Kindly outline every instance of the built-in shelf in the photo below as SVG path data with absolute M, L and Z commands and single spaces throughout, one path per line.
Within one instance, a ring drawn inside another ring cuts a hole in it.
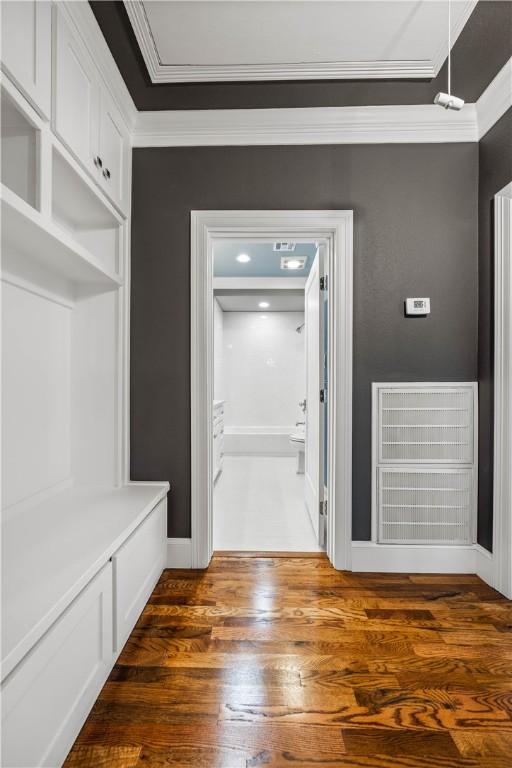
M 55 143 L 52 148 L 52 182 L 51 211 L 52 219 L 59 227 L 67 232 L 83 247 L 92 253 L 105 271 L 117 274 L 121 273 L 121 260 L 123 225 L 123 220 L 93 183 L 86 177 L 77 164 L 61 146 Z
M 73 488 L 66 490 L 38 505 L 18 513 L 7 520 L 2 527 L 2 604 L 3 608 L 2 651 L 2 678 L 3 680 L 86 585 L 166 494 L 169 487 L 167 483 L 134 483 L 118 488 Z
M 14 192 L 29 205 L 36 208 L 38 204 L 39 169 L 38 156 L 39 132 L 4 89 L 2 87 L 0 108 L 1 120 L 1 180 L 3 184 Z
M 112 270 L 105 268 L 100 259 L 94 255 L 67 232 L 32 207 L 6 186 L 2 184 L 1 195 L 2 229 L 2 251 L 10 250 L 9 270 L 17 253 L 38 262 L 53 272 L 76 283 L 100 286 L 104 289 L 116 289 L 122 282 L 121 278 Z

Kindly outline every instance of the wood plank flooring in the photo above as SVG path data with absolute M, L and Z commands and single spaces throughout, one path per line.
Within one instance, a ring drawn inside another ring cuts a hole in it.
M 223 554 L 215 556 L 208 571 L 165 570 L 68 758 L 65 768 L 256 768 L 260 766 L 307 768 L 331 767 L 386 768 L 510 768 L 512 764 L 512 604 L 474 576 L 355 574 L 335 571 L 323 555 L 302 556 Z

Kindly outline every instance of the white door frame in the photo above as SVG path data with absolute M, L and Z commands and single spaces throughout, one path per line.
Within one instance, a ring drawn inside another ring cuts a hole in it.
M 494 475 L 493 532 L 494 586 L 508 598 L 512 598 L 512 397 L 512 182 L 494 196 L 495 231 L 494 236 L 495 280 L 494 402 Z
M 213 241 L 220 239 L 252 240 L 263 239 L 268 241 L 285 239 L 323 241 L 328 245 L 329 303 L 328 329 L 329 337 L 328 376 L 329 384 L 329 439 L 327 553 L 334 566 L 339 570 L 351 568 L 352 524 L 352 424 L 353 254 L 352 211 L 191 211 L 191 508 L 192 568 L 207 568 L 211 556 L 213 535 L 212 430 L 213 380 Z

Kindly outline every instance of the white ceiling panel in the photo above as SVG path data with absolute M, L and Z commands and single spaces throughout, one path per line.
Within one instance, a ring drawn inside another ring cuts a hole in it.
M 125 0 L 126 7 L 153 82 L 166 82 L 327 78 L 427 78 L 435 76 L 447 55 L 447 0 L 217 0 Z M 475 5 L 477 0 L 452 0 L 452 44 L 456 39 Z

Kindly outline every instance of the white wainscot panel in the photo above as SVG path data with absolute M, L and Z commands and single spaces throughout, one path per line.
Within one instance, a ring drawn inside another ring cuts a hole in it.
M 3 501 L 4 508 L 65 481 L 70 477 L 70 367 L 71 309 L 55 300 L 6 282 L 2 282 L 2 443 L 10 449 L 2 451 Z

